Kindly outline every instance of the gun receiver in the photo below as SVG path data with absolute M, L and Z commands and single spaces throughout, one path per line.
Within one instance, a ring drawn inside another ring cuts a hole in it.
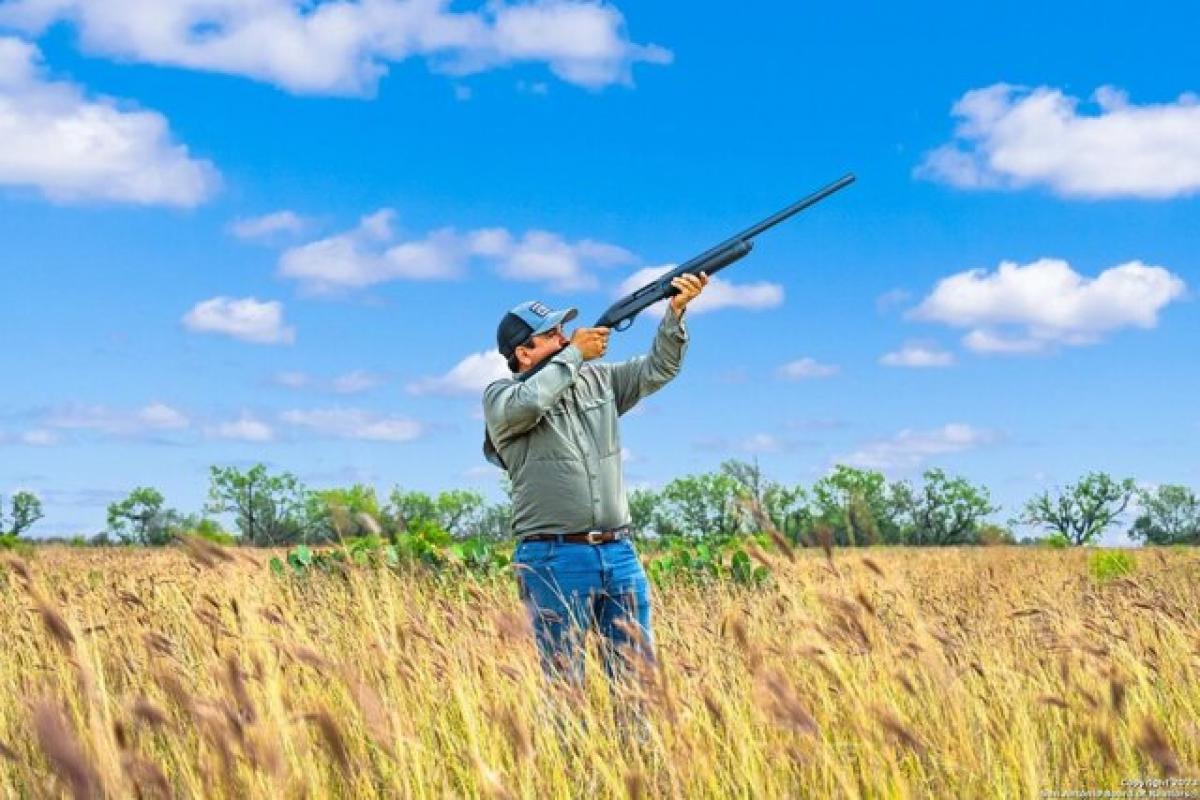
M 753 248 L 753 238 L 855 181 L 854 175 L 848 174 L 843 177 L 684 263 L 639 289 L 618 300 L 595 322 L 595 327 L 609 327 L 622 332 L 629 327 L 638 313 L 662 299 L 679 294 L 670 282 L 679 275 L 706 273 L 710 276 L 747 255 Z

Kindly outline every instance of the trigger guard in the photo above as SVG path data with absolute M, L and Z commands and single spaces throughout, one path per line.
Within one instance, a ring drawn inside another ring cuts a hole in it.
M 622 320 L 615 325 L 614 330 L 621 332 L 627 330 L 633 323 L 633 318 L 627 318 Z

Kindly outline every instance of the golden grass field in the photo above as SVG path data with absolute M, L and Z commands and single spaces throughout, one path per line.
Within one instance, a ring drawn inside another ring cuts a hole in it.
M 1000 547 L 965 549 L 877 549 L 798 552 L 793 562 L 776 553 L 771 587 L 655 590 L 655 627 L 661 667 L 619 687 L 615 701 L 647 708 L 645 738 L 617 736 L 604 674 L 591 660 L 586 691 L 546 691 L 511 574 L 487 583 L 355 570 L 348 580 L 281 581 L 270 574 L 263 551 L 236 550 L 228 561 L 175 548 L 155 551 L 45 548 L 0 570 L 0 797 L 286 797 L 842 797 L 1033 798 L 1052 791 L 1133 789 L 1138 781 L 1174 779 L 1175 797 L 1200 796 L 1200 551 L 1175 549 L 1138 552 L 1135 575 L 1099 584 L 1088 575 L 1085 552 Z

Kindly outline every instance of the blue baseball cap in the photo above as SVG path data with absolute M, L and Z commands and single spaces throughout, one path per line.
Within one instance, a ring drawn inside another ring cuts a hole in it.
M 512 357 L 517 347 L 526 343 L 530 337 L 547 332 L 559 325 L 568 322 L 577 316 L 577 309 L 573 307 L 562 310 L 554 310 L 539 301 L 534 300 L 522 303 L 509 310 L 502 319 L 497 330 L 497 348 L 507 360 Z

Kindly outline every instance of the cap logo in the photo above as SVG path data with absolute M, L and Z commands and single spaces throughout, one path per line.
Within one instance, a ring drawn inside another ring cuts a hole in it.
M 546 305 L 535 301 L 529 307 L 530 311 L 540 317 L 545 317 L 552 312 Z

